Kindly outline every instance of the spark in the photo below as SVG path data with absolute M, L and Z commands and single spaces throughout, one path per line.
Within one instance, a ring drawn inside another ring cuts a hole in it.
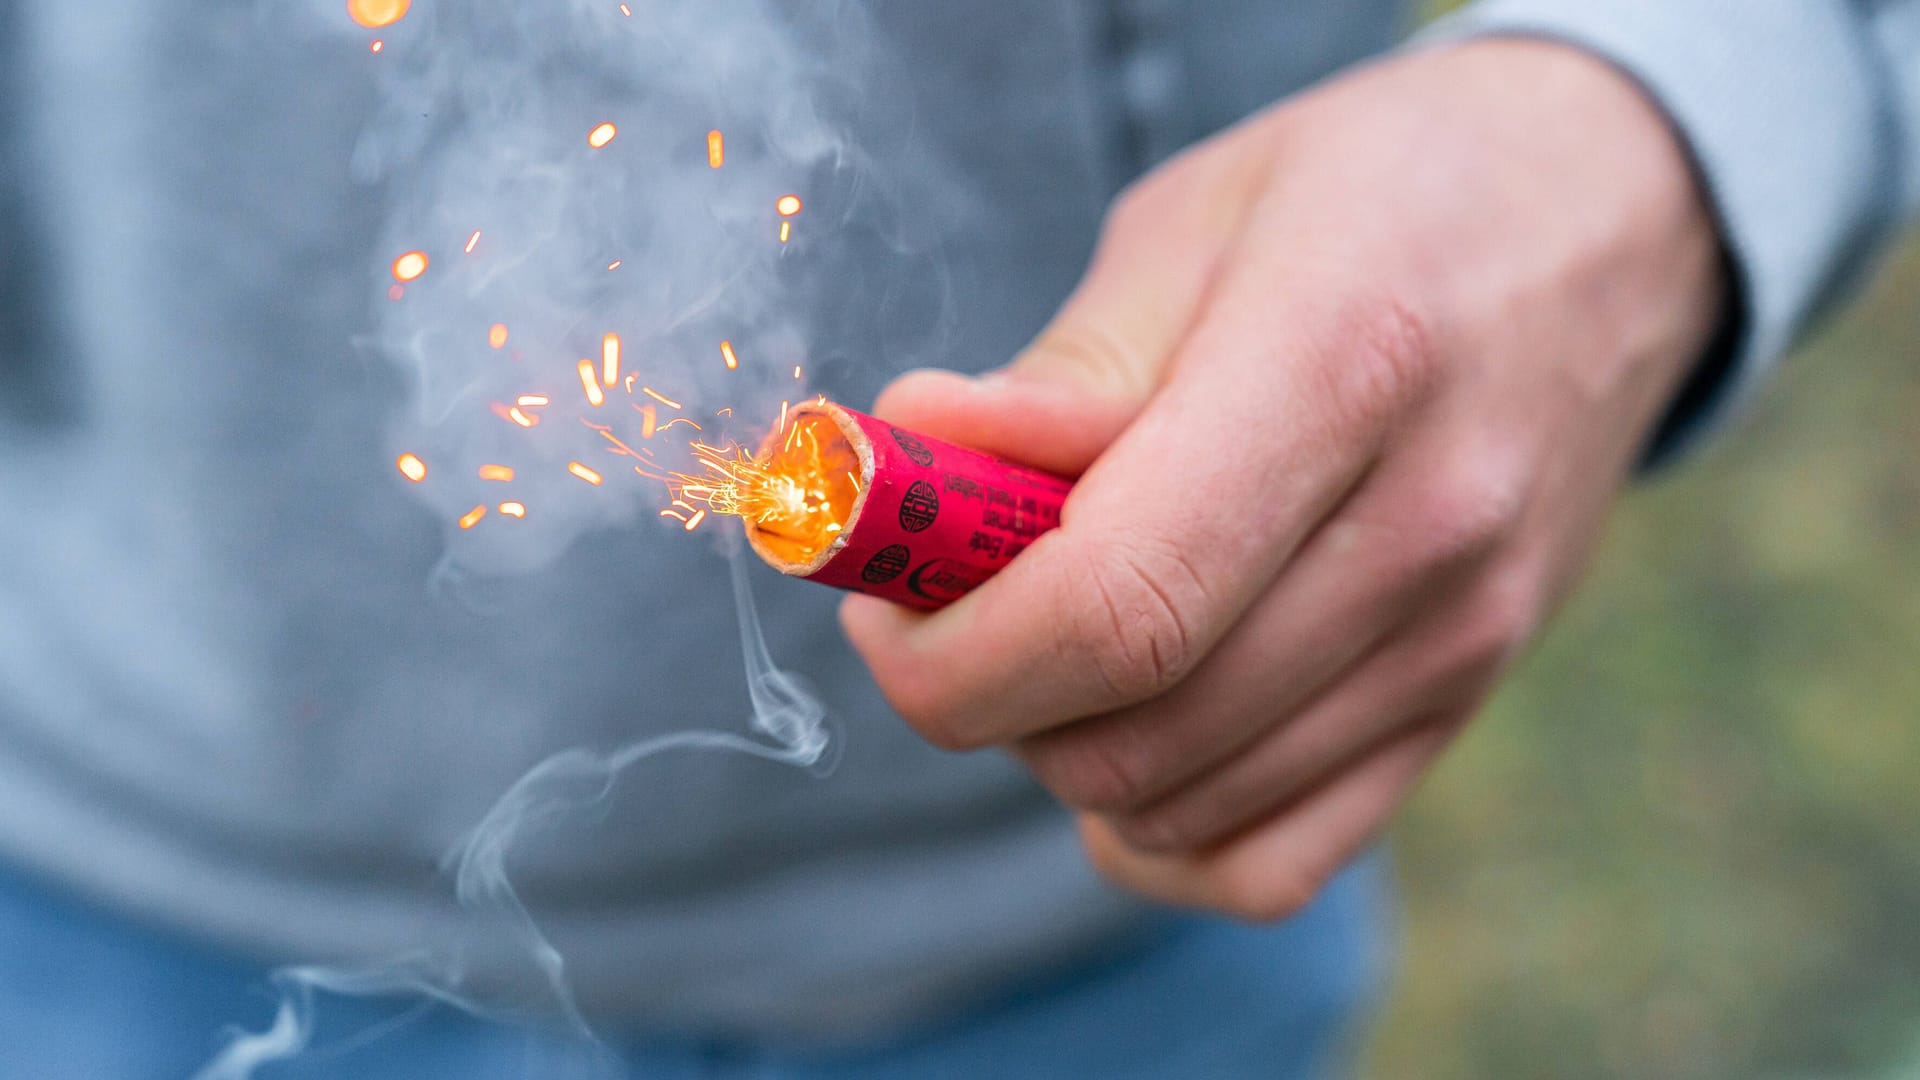
M 544 407 L 550 404 L 550 399 L 548 395 L 540 394 L 522 394 L 516 400 L 516 405 L 523 407 Z
M 591 148 L 598 149 L 603 148 L 613 140 L 617 133 L 617 126 L 610 122 L 603 122 L 594 127 L 588 135 L 588 142 Z
M 736 370 L 739 364 L 737 356 L 731 342 L 723 340 L 720 345 L 720 350 L 727 370 Z
M 607 267 L 607 271 L 615 271 L 622 265 L 623 260 L 616 259 L 610 262 Z
M 641 386 L 642 392 L 669 407 L 678 410 L 683 407 L 681 403 L 666 397 L 649 387 Z
M 786 431 L 786 424 L 789 407 L 789 402 L 783 400 L 780 411 L 778 425 L 776 431 Z
M 488 330 L 488 342 L 491 347 L 497 350 L 503 347 L 509 339 L 509 329 L 504 323 L 495 323 Z
M 714 169 L 720 169 L 724 164 L 724 137 L 722 132 L 716 129 L 709 132 L 707 136 L 708 159 L 710 167 Z
M 802 200 L 796 195 L 789 194 L 780 197 L 776 203 L 776 209 L 780 216 L 789 218 L 798 214 L 803 208 Z
M 369 47 L 370 52 L 376 54 L 380 53 L 384 47 L 384 41 L 380 39 L 375 39 L 370 42 Z
M 688 519 L 686 516 L 673 509 L 663 509 L 658 516 L 667 517 L 672 517 L 685 523 Z
M 478 476 L 484 480 L 503 482 L 513 481 L 516 471 L 510 467 L 496 464 L 486 464 L 479 467 Z
M 697 528 L 707 515 L 707 510 L 697 510 L 691 518 L 687 519 L 683 527 L 685 531 L 690 532 Z
M 511 421 L 524 428 L 532 428 L 539 423 L 538 418 L 525 413 L 518 407 L 508 408 L 508 417 Z
M 416 455 L 411 453 L 401 454 L 397 461 L 397 466 L 399 470 L 407 479 L 416 483 L 423 481 L 427 475 L 427 468 L 424 462 Z
M 789 243 L 791 234 L 791 223 L 783 221 L 780 228 L 779 239 L 782 244 Z
M 589 404 L 594 407 L 600 407 L 604 401 L 604 396 L 596 378 L 592 362 L 587 359 L 581 359 L 577 365 L 579 377 Z
M 638 460 L 645 460 L 636 451 L 613 434 L 610 426 L 595 424 L 582 418 L 582 424 L 595 431 L 615 448 L 612 452 L 623 454 Z
M 667 486 L 677 505 L 695 508 L 696 517 L 704 513 L 743 517 L 766 542 L 799 561 L 809 559 L 835 541 L 859 493 L 858 460 L 844 438 L 839 438 L 831 420 L 815 414 L 797 417 L 784 449 L 754 454 L 736 444 L 718 446 L 698 441 L 688 444 L 699 471 L 673 472 Z
M 477 229 L 471 233 L 466 242 L 463 249 L 465 254 L 472 254 L 476 247 L 482 235 L 481 230 Z
M 609 388 L 619 381 L 621 349 L 621 339 L 616 333 L 606 333 L 602 340 L 602 380 Z
M 499 504 L 497 509 L 502 515 L 519 519 L 525 518 L 527 513 L 525 505 L 518 501 L 507 501 Z
M 464 530 L 470 529 L 485 517 L 488 508 L 484 505 L 476 505 L 458 520 L 459 527 Z
M 631 17 L 632 13 L 630 6 L 626 3 L 619 4 L 619 9 L 624 16 Z
M 731 418 L 733 414 L 733 409 L 730 407 L 725 407 L 715 412 L 716 417 L 725 416 L 723 417 Z
M 630 397 L 633 391 L 634 384 L 637 379 L 637 373 L 630 373 L 625 376 L 624 383 L 625 391 Z
M 799 380 L 802 376 L 802 366 L 797 364 L 793 369 L 793 378 Z
M 395 259 L 392 265 L 392 275 L 402 283 L 414 281 L 425 272 L 429 264 L 429 257 L 422 251 L 414 250 L 404 253 Z
M 349 0 L 346 5 L 350 18 L 360 26 L 371 29 L 381 28 L 396 23 L 406 15 L 413 0 Z
M 387 292 L 388 298 L 392 301 L 399 301 L 405 294 L 405 290 L 404 286 L 396 283 L 390 286 Z
M 649 404 L 644 406 L 636 405 L 631 406 L 642 415 L 642 426 L 641 437 L 648 440 L 656 433 L 657 411 L 653 405 Z
M 698 423 L 686 417 L 675 417 L 667 423 L 659 426 L 658 431 L 663 432 L 679 424 L 687 424 L 693 427 L 695 431 L 701 431 L 702 429 Z
M 569 473 L 593 486 L 600 486 L 603 482 L 603 477 L 599 472 L 577 461 L 569 463 L 567 469 Z

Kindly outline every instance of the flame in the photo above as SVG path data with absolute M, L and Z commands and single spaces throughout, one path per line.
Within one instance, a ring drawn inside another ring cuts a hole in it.
M 594 407 L 600 407 L 604 402 L 605 398 L 597 380 L 592 362 L 587 359 L 581 359 L 577 365 L 577 369 L 583 389 L 590 405 Z
M 504 323 L 495 323 L 488 330 L 488 341 L 490 346 L 495 349 L 502 348 L 507 342 L 509 338 L 509 329 Z
M 397 466 L 399 470 L 407 479 L 416 483 L 423 481 L 427 475 L 427 468 L 424 462 L 417 456 L 411 453 L 401 454 L 397 461 Z
M 484 505 L 477 505 L 457 520 L 459 527 L 463 530 L 471 529 L 476 524 L 486 515 L 488 508 Z
M 850 443 L 830 415 L 805 413 L 795 418 L 787 434 L 778 448 L 770 447 L 755 455 L 738 446 L 721 447 L 697 441 L 689 445 L 700 471 L 693 473 L 674 472 L 668 489 L 676 499 L 699 505 L 699 511 L 744 518 L 759 544 L 792 561 L 805 563 L 827 549 L 842 533 L 861 491 L 862 464 Z
M 722 132 L 718 130 L 711 130 L 707 136 L 708 157 L 710 168 L 719 169 L 724 165 L 724 137 Z
M 502 515 L 519 519 L 525 518 L 527 511 L 523 503 L 516 501 L 507 501 L 499 504 L 497 509 Z
M 600 486 L 604 481 L 601 473 L 579 462 L 569 462 L 567 469 L 570 474 L 594 486 Z
M 423 251 L 415 250 L 404 253 L 395 259 L 392 265 L 392 274 L 400 282 L 411 282 L 420 277 L 428 268 L 429 258 Z
M 613 140 L 617 133 L 617 126 L 610 122 L 603 122 L 593 127 L 588 136 L 588 142 L 591 148 L 598 149 L 603 148 Z
M 602 380 L 609 388 L 619 382 L 621 347 L 621 340 L 617 334 L 608 333 L 603 336 L 602 345 Z
M 738 369 L 739 362 L 733 346 L 729 341 L 721 341 L 720 350 L 726 367 L 729 371 Z
M 484 480 L 504 482 L 513 481 L 516 471 L 510 467 L 496 464 L 486 464 L 479 467 L 478 472 L 479 477 Z
M 411 5 L 411 0 L 347 0 L 347 10 L 351 19 L 360 26 L 371 29 L 377 29 L 394 24 L 406 15 Z

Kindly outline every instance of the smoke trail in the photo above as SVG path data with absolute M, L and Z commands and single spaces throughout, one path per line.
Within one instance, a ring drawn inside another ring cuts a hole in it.
M 378 996 L 418 995 L 488 1019 L 508 1022 L 532 1019 L 556 1020 L 585 1044 L 598 1044 L 566 981 L 564 961 L 516 892 L 507 870 L 507 858 L 521 841 L 580 817 L 608 800 L 620 776 L 640 762 L 673 751 L 719 751 L 745 753 L 827 775 L 834 766 L 837 743 L 828 733 L 824 708 L 797 676 L 776 666 L 765 646 L 748 578 L 744 545 L 735 542 L 729 564 L 752 712 L 748 726 L 763 738 L 719 730 L 680 731 L 642 739 L 603 755 L 576 747 L 554 754 L 519 779 L 444 859 L 459 905 L 477 916 L 447 947 L 348 966 L 303 965 L 280 968 L 271 977 L 281 996 L 272 1022 L 260 1032 L 236 1032 L 215 1058 L 194 1075 L 194 1080 L 250 1080 L 259 1068 L 307 1051 L 315 1029 L 317 995 Z M 508 998 L 514 987 L 493 976 L 480 977 L 476 957 L 523 954 L 536 970 L 538 990 L 530 997 Z

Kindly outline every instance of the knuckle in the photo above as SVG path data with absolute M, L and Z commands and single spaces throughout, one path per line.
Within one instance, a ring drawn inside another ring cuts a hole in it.
M 1078 606 L 1079 616 L 1062 621 L 1068 654 L 1086 661 L 1114 704 L 1129 704 L 1151 698 L 1171 688 L 1190 672 L 1196 660 L 1198 616 L 1206 603 L 1206 592 L 1190 560 L 1167 544 L 1149 551 L 1136 544 L 1111 543 L 1092 553 L 1080 566 L 1085 602 Z
M 1070 806 L 1096 812 L 1113 812 L 1134 804 L 1148 792 L 1150 767 L 1110 737 L 1080 737 L 1076 735 L 1058 739 L 1031 748 L 1028 755 L 1030 766 L 1046 787 Z
M 1138 348 L 1113 331 L 1108 324 L 1068 313 L 1047 327 L 1017 362 L 1023 364 L 1042 364 L 1048 367 L 1065 367 L 1083 374 L 1090 385 L 1122 392 L 1139 390 L 1151 366 Z
M 1442 372 L 1430 318 L 1408 298 L 1392 293 L 1379 293 L 1354 300 L 1335 316 L 1334 334 L 1339 362 L 1331 366 L 1339 378 L 1338 394 L 1365 425 L 1376 426 L 1408 412 L 1432 396 Z
M 1464 454 L 1432 485 L 1420 524 L 1429 560 L 1442 564 L 1481 559 L 1502 547 L 1515 533 L 1524 508 L 1527 475 L 1519 454 L 1502 450 L 1479 450 Z

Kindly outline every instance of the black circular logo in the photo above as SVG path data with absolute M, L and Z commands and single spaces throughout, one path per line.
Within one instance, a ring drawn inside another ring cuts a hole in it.
M 894 544 L 882 549 L 869 559 L 861 571 L 862 581 L 873 584 L 882 584 L 895 580 L 907 567 L 910 560 L 910 551 L 906 545 Z
M 923 467 L 928 467 L 933 464 L 934 456 L 931 450 L 917 437 L 894 426 L 891 430 L 893 439 L 913 462 Z
M 899 523 L 906 532 L 915 533 L 925 530 L 933 524 L 939 512 L 938 494 L 929 482 L 921 480 L 912 483 L 905 494 L 899 513 Z
M 969 592 L 988 577 L 987 573 L 979 568 L 947 558 L 935 558 L 917 567 L 909 577 L 907 584 L 910 591 L 920 597 L 942 604 L 955 600 Z

